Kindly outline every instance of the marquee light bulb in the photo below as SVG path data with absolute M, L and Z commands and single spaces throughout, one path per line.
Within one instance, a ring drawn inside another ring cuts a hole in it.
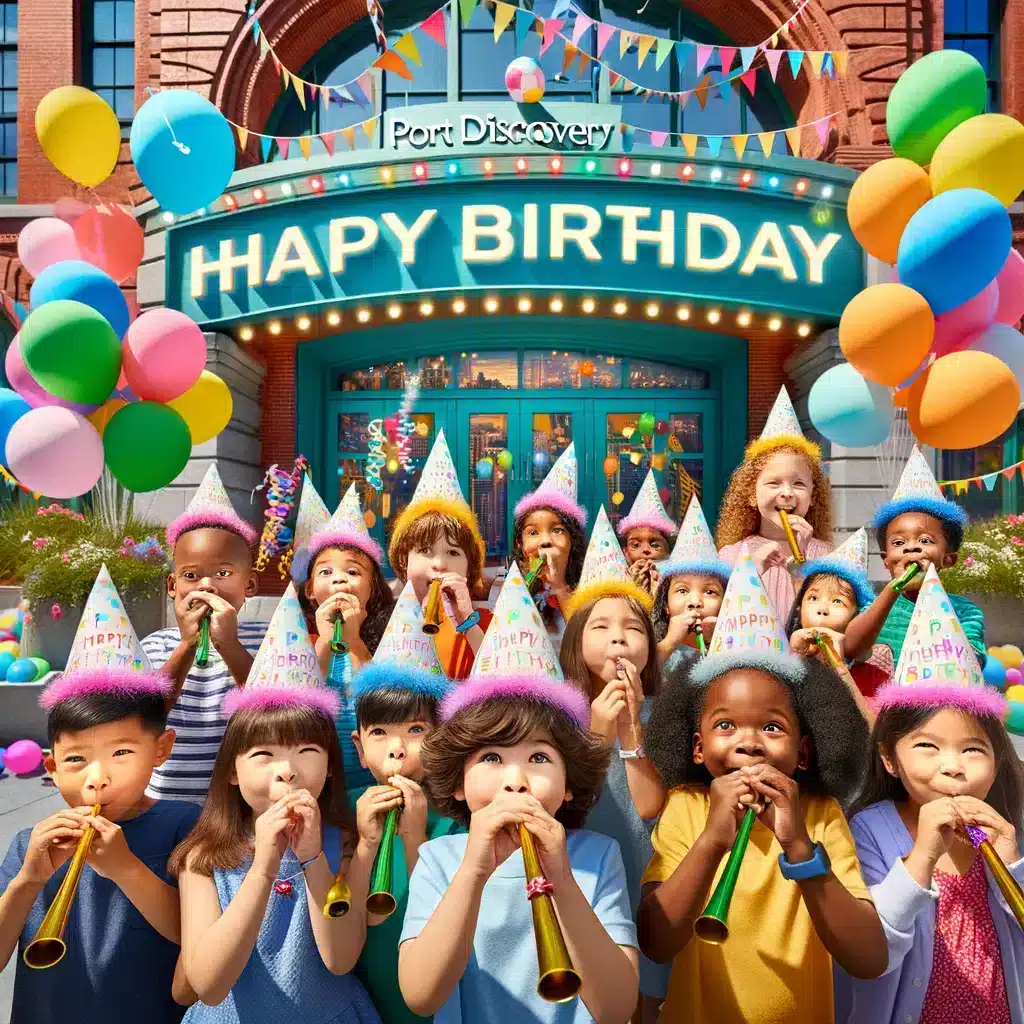
M 357 315 L 357 320 L 361 323 L 367 323 L 371 318 L 371 312 L 369 308 L 363 307 L 358 310 Z
M 347 172 L 340 172 L 337 177 L 338 182 L 343 186 L 349 186 L 351 178 Z
M 280 187 L 281 194 L 285 196 L 289 196 L 293 194 L 293 186 L 287 182 L 283 182 Z
M 528 163 L 525 158 L 519 157 L 515 162 L 515 168 L 517 172 L 521 174 L 526 172 L 528 169 Z
M 414 177 L 418 180 L 424 180 L 427 176 L 427 167 L 425 163 L 419 162 L 414 165 Z
M 646 305 L 645 310 L 646 315 L 650 318 L 657 318 L 660 312 L 660 308 L 658 304 L 654 302 L 651 302 Z
M 751 315 L 747 312 L 742 312 L 737 317 L 737 322 L 739 326 L 746 327 L 750 325 L 751 321 Z
M 341 321 L 341 315 L 336 311 L 331 311 L 326 315 L 327 322 L 330 326 L 335 327 L 339 325 Z
M 811 328 L 809 324 L 803 323 L 799 325 L 797 333 L 801 337 L 806 337 L 810 334 Z
M 447 173 L 451 176 L 457 176 L 459 169 L 458 164 L 454 162 L 449 162 L 447 166 Z
M 710 175 L 710 180 L 717 182 L 722 180 L 723 174 L 722 170 L 716 167 L 711 170 Z
M 746 170 L 741 174 L 740 181 L 741 185 L 746 186 L 750 185 L 753 180 L 753 174 L 750 170 Z
M 266 201 L 266 191 L 262 188 L 257 188 L 252 191 L 252 199 L 258 203 L 262 203 Z
M 492 159 L 488 158 L 483 161 L 482 166 L 483 171 L 487 176 L 493 173 L 494 167 L 494 163 Z
M 769 187 L 774 188 L 772 189 L 779 187 L 780 181 L 778 177 L 774 175 L 769 177 L 768 182 Z
M 251 341 L 254 335 L 253 328 L 246 326 L 240 329 L 240 338 L 244 341 Z
M 304 315 L 297 318 L 296 324 L 299 330 L 306 331 L 311 327 L 311 319 L 307 316 Z
M 594 312 L 596 305 L 594 299 L 588 297 L 582 300 L 581 307 L 582 311 L 586 314 L 590 314 Z
M 771 331 L 776 332 L 780 330 L 782 325 L 781 319 L 774 317 L 768 321 L 768 326 Z
M 650 167 L 650 175 L 653 177 L 657 177 L 661 175 L 662 170 L 662 166 L 660 162 L 653 162 Z
M 707 321 L 713 325 L 716 324 L 720 321 L 721 317 L 720 311 L 714 309 L 707 312 Z
M 432 302 L 428 300 L 423 300 L 419 306 L 419 313 L 424 317 L 432 315 L 434 310 L 434 306 Z
M 464 300 L 460 298 L 453 300 L 452 309 L 455 314 L 460 315 L 465 312 L 466 304 Z
M 389 183 L 393 180 L 394 173 L 393 169 L 389 166 L 381 167 L 380 176 L 384 182 Z
M 552 173 L 560 173 L 562 169 L 562 162 L 561 158 L 556 156 L 549 161 L 549 167 Z
M 688 307 L 682 305 L 677 308 L 676 315 L 678 320 L 685 321 L 689 319 L 690 315 L 690 311 Z
M 549 307 L 552 313 L 560 313 L 563 309 L 563 301 L 560 297 L 555 297 L 550 300 Z
M 587 159 L 584 164 L 584 169 L 587 174 L 593 174 L 597 169 L 597 162 L 593 159 Z
M 795 187 L 795 191 L 799 194 L 803 194 L 806 192 L 808 185 L 807 180 L 801 179 L 796 182 Z
M 518 300 L 517 307 L 520 313 L 526 313 L 530 311 L 532 307 L 532 303 L 530 297 L 522 297 Z
M 833 198 L 834 190 L 831 185 L 827 185 L 822 188 L 821 194 L 822 198 L 827 199 Z
M 172 224 L 174 221 L 174 215 L 170 212 L 163 212 L 162 218 L 165 224 Z M 233 197 L 225 197 L 225 205 L 232 209 L 233 204 L 229 201 Z
M 625 315 L 628 310 L 628 306 L 626 302 L 622 300 L 617 300 L 613 306 L 614 315 L 621 316 Z
M 392 319 L 399 319 L 402 313 L 402 307 L 396 303 L 392 303 L 387 308 L 387 314 Z
M 632 166 L 631 162 L 628 158 L 620 159 L 618 166 L 618 172 L 621 177 L 626 177 L 630 175 Z
M 488 313 L 495 313 L 499 307 L 499 303 L 497 299 L 493 297 L 490 297 L 485 300 L 484 305 L 485 311 Z
M 268 325 L 268 329 L 271 334 L 276 336 L 280 334 L 282 329 L 282 324 L 278 321 L 273 321 Z
M 694 167 L 690 164 L 685 164 L 681 169 L 680 174 L 683 179 L 689 179 L 693 177 L 694 173 Z
M 312 191 L 318 193 L 322 193 L 325 189 L 324 181 L 322 177 L 318 176 L 314 176 L 309 181 L 309 185 Z

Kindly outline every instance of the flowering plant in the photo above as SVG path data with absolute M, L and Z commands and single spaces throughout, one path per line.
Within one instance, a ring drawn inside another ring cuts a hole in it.
M 956 566 L 942 571 L 942 581 L 948 592 L 955 593 L 999 594 L 1024 599 L 1024 515 L 1011 514 L 973 523 L 967 527 Z

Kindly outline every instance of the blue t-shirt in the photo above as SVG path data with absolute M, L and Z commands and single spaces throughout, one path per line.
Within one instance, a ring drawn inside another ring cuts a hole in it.
M 24 946 L 33 939 L 67 872 L 67 864 L 54 873 L 34 902 L 19 941 L 11 1024 L 52 1024 L 58 1022 L 89 1024 L 179 1024 L 186 1009 L 174 1003 L 170 992 L 180 948 L 160 935 L 113 882 L 100 876 L 87 864 L 81 877 L 64 932 L 67 951 L 60 963 L 44 971 L 27 968 L 22 958 Z M 159 878 L 175 886 L 165 867 L 171 853 L 190 831 L 201 812 L 199 806 L 183 801 L 159 801 L 142 814 L 119 823 L 131 851 Z M 0 868 L 0 894 L 4 893 L 22 867 L 31 831 L 27 828 L 16 835 Z
M 469 963 L 457 987 L 434 1017 L 436 1024 L 514 1024 L 519 1021 L 540 1024 L 584 1024 L 593 1020 L 581 998 L 558 1004 L 545 1002 L 537 993 L 538 964 L 531 908 L 525 892 L 526 879 L 521 850 L 516 852 L 495 870 L 484 886 Z M 619 945 L 637 947 L 637 935 L 631 913 L 623 863 L 618 844 L 610 838 L 585 830 L 571 830 L 567 835 L 567 848 L 574 878 L 611 938 Z M 442 836 L 423 845 L 410 881 L 408 902 L 401 942 L 417 937 L 429 920 L 464 859 L 468 834 Z

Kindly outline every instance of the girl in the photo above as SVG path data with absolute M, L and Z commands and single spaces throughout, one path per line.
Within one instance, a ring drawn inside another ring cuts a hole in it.
M 677 533 L 677 528 L 667 514 L 659 494 L 653 470 L 649 471 L 628 515 L 619 522 L 616 532 L 621 541 L 633 580 L 654 595 L 658 589 L 660 568 L 655 564 L 668 559 L 672 537 Z
M 977 662 L 932 567 L 919 596 L 895 683 L 879 691 L 879 712 L 872 734 L 873 758 L 864 784 L 852 807 L 851 828 L 866 881 L 887 930 L 890 963 L 884 977 L 868 984 L 836 973 L 837 1022 L 878 1022 L 974 1020 L 995 1024 L 1024 1021 L 1024 935 L 964 829 L 979 828 L 1019 882 L 1024 880 L 1019 828 L 1024 814 L 1024 770 L 1004 727 L 1005 700 L 984 684 Z

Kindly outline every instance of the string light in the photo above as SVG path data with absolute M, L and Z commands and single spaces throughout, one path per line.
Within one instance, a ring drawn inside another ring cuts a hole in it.
M 371 318 L 372 314 L 370 308 L 364 307 L 357 310 L 357 320 L 361 323 L 367 323 Z
M 657 318 L 660 312 L 660 308 L 658 304 L 654 302 L 649 302 L 645 308 L 646 315 L 650 318 Z
M 769 176 L 768 183 L 769 187 L 774 189 L 778 187 L 780 183 L 779 179 L 776 175 Z
M 524 296 L 519 299 L 517 305 L 519 312 L 524 313 L 530 312 L 532 305 L 530 298 Z
M 489 176 L 493 173 L 494 163 L 492 159 L 488 158 L 482 162 L 482 167 L 484 174 Z
M 632 167 L 631 162 L 628 158 L 622 158 L 618 164 L 618 173 L 620 177 L 627 177 L 630 175 Z
M 309 181 L 309 185 L 312 191 L 316 193 L 322 193 L 325 189 L 324 181 L 322 177 L 318 176 L 314 176 Z
M 459 173 L 459 168 L 457 162 L 452 161 L 447 164 L 447 172 L 449 176 L 455 176 Z
M 803 194 L 806 192 L 808 185 L 807 181 L 804 179 L 799 179 L 795 185 L 795 190 L 797 194 Z
M 347 172 L 340 172 L 337 177 L 338 182 L 343 186 L 349 186 L 351 178 Z
M 737 317 L 737 322 L 739 326 L 746 327 L 750 325 L 751 321 L 751 315 L 747 312 L 741 312 Z
M 300 331 L 307 331 L 311 325 L 311 321 L 309 317 L 304 315 L 297 318 L 296 325 Z
M 515 169 L 517 173 L 522 174 L 526 173 L 528 169 L 528 161 L 524 158 L 521 157 L 516 159 L 515 164 Z
M 419 306 L 419 313 L 424 317 L 432 315 L 434 308 L 434 304 L 429 300 L 423 300 Z
M 326 315 L 327 322 L 330 326 L 335 327 L 339 325 L 342 319 L 340 313 L 332 310 Z
M 549 307 L 550 311 L 554 313 L 560 313 L 563 309 L 563 300 L 559 297 L 554 297 L 550 300 Z
M 252 328 L 247 326 L 241 328 L 240 335 L 241 340 L 246 341 L 251 341 L 254 336 L 254 332 Z
M 690 316 L 690 311 L 688 307 L 684 305 L 677 306 L 676 315 L 678 320 L 683 321 L 687 321 Z
M 582 312 L 586 314 L 592 314 L 597 306 L 593 298 L 587 297 L 582 300 L 581 307 Z
M 618 316 L 624 316 L 628 310 L 628 304 L 623 300 L 618 300 L 613 305 L 613 313 Z
M 484 308 L 487 313 L 495 313 L 499 307 L 499 301 L 494 297 L 488 297 L 484 303 Z
M 554 174 L 559 174 L 562 169 L 562 161 L 560 157 L 557 156 L 550 159 L 549 164 L 550 171 Z
M 684 164 L 680 171 L 680 177 L 687 180 L 693 177 L 694 173 L 694 167 L 690 164 Z
M 740 184 L 745 187 L 750 185 L 753 181 L 753 172 L 749 170 L 744 170 L 740 177 Z
M 597 162 L 593 159 L 587 159 L 584 164 L 584 171 L 588 174 L 592 174 L 596 172 L 597 168 Z
M 723 176 L 723 171 L 717 167 L 712 169 L 710 173 L 710 180 L 717 182 L 721 180 Z
M 399 319 L 402 313 L 402 307 L 396 303 L 392 303 L 387 308 L 387 313 L 390 319 Z
M 380 169 L 381 178 L 385 183 L 389 183 L 392 181 L 394 174 L 393 168 L 389 166 L 385 166 Z
M 821 194 L 822 198 L 827 199 L 833 198 L 834 190 L 831 185 L 827 185 L 822 188 Z
M 172 224 L 174 220 L 174 215 L 170 212 L 163 212 L 162 218 L 165 224 Z M 228 201 L 233 199 L 228 195 L 225 199 L 225 205 L 231 207 L 233 202 Z
M 266 190 L 260 187 L 253 190 L 252 195 L 253 200 L 258 203 L 263 203 L 267 200 Z
M 427 176 L 427 164 L 419 162 L 414 165 L 413 171 L 414 177 L 418 180 L 424 180 Z
M 282 195 L 287 196 L 291 196 L 293 193 L 293 187 L 290 183 L 286 182 L 281 184 L 280 189 Z
M 662 166 L 660 162 L 653 162 L 650 166 L 650 175 L 653 177 L 660 177 L 662 170 Z
M 272 321 L 268 326 L 269 333 L 276 336 L 280 334 L 282 329 L 282 324 L 278 321 Z
M 800 337 L 806 337 L 810 334 L 811 330 L 810 324 L 803 323 L 799 325 L 797 332 Z
M 460 315 L 465 312 L 466 304 L 462 298 L 456 298 L 452 304 L 452 310 L 456 315 Z
M 707 321 L 713 325 L 717 324 L 721 318 L 721 312 L 715 309 L 713 309 L 707 312 Z
M 776 332 L 780 330 L 782 325 L 782 320 L 774 316 L 768 323 L 769 330 Z

